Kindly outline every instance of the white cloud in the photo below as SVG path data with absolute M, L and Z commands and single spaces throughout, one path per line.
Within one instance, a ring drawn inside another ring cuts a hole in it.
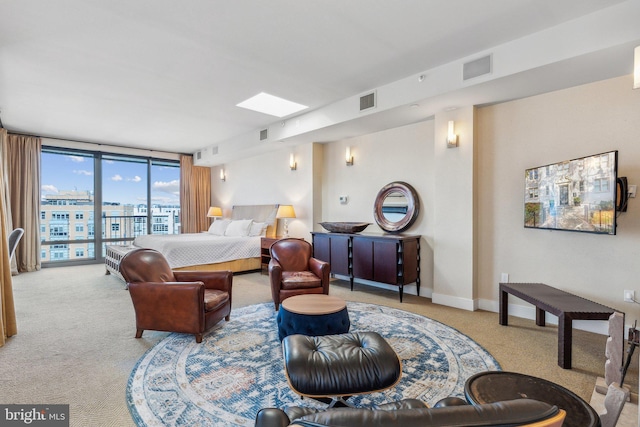
M 169 182 L 165 182 L 157 181 L 153 183 L 152 190 L 155 191 L 167 193 L 171 194 L 175 196 L 179 196 L 180 190 L 180 180 L 174 180 Z
M 179 199 L 175 197 L 171 197 L 165 196 L 166 197 L 160 196 L 156 196 L 151 199 L 152 203 L 157 204 L 168 205 L 175 204 L 179 204 Z
M 44 193 L 49 194 L 56 194 L 59 192 L 57 188 L 53 185 L 49 185 L 45 184 L 41 186 L 41 189 Z
M 73 170 L 73 173 L 80 175 L 91 176 L 93 175 L 93 172 L 85 170 Z
M 114 175 L 111 179 L 113 181 L 120 181 L 124 178 L 118 174 Z
M 81 163 L 85 161 L 85 157 L 79 156 L 68 156 L 69 158 L 72 162 Z
M 135 178 L 128 178 L 127 181 L 139 182 L 143 179 L 141 177 L 137 176 L 133 177 Z

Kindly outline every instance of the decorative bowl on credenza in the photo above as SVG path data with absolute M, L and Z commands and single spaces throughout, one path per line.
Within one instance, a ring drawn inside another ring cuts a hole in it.
M 330 232 L 339 233 L 357 233 L 362 231 L 372 223 L 360 222 L 320 222 L 319 224 L 325 229 Z

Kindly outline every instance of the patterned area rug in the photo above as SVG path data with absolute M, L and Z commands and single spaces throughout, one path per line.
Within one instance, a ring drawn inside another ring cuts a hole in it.
M 130 376 L 127 388 L 127 401 L 134 421 L 141 426 L 253 426 L 257 410 L 266 407 L 284 407 L 293 405 L 325 407 L 311 399 L 302 399 L 291 391 L 285 378 L 281 347 L 277 332 L 276 315 L 270 302 L 233 310 L 231 321 L 218 324 L 204 338 L 202 344 L 197 344 L 193 336 L 173 333 L 149 350 L 140 360 Z M 359 407 L 368 407 L 405 398 L 418 398 L 431 405 L 443 397 L 452 396 L 463 397 L 465 380 L 477 372 L 500 369 L 499 364 L 489 353 L 468 337 L 454 329 L 431 319 L 401 310 L 364 303 L 348 303 L 352 331 L 376 331 L 386 339 L 402 359 L 403 375 L 397 386 L 383 392 L 352 397 L 349 402 Z

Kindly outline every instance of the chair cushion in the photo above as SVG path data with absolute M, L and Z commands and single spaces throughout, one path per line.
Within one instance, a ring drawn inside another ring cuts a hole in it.
M 229 293 L 218 290 L 212 289 L 205 289 L 204 294 L 204 301 L 205 311 L 211 311 L 215 310 L 227 302 L 229 298 Z
M 293 289 L 312 288 L 317 287 L 321 287 L 321 279 L 311 272 L 309 271 L 282 271 L 282 289 L 288 290 Z

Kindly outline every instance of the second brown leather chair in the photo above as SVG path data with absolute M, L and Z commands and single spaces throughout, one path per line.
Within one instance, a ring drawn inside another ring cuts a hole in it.
M 271 259 L 269 265 L 269 272 L 272 296 L 277 311 L 281 302 L 288 297 L 303 294 L 329 294 L 329 284 L 330 264 L 312 257 L 312 247 L 310 243 L 300 239 L 287 238 L 276 241 L 270 248 Z
M 156 330 L 194 334 L 198 343 L 202 341 L 203 333 L 223 319 L 228 321 L 230 317 L 232 288 L 232 271 L 172 271 L 163 255 L 159 252 L 151 249 L 136 249 L 126 254 L 121 260 L 119 269 L 126 282 L 133 302 L 136 318 L 136 338 L 140 338 L 144 330 Z

